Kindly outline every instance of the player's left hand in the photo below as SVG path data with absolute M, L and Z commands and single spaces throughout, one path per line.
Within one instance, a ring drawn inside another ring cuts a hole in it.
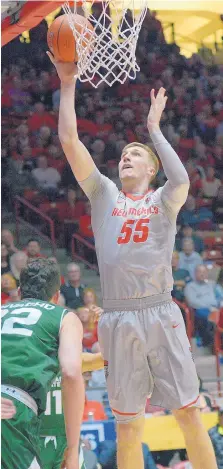
M 1 397 L 1 419 L 10 419 L 15 415 L 16 411 L 16 409 L 13 402 L 9 399 Z
M 63 461 L 60 469 L 79 469 L 79 452 L 77 448 L 66 448 L 64 455 Z
M 147 125 L 149 132 L 153 131 L 154 130 L 158 130 L 159 128 L 161 117 L 166 104 L 168 98 L 165 95 L 166 91 L 164 88 L 160 88 L 155 98 L 155 91 L 156 90 L 152 89 L 150 94 L 151 98 L 151 104 L 150 109 L 147 120 Z

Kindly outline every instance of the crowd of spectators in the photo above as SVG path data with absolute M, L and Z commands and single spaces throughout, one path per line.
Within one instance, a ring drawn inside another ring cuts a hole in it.
M 223 222 L 222 195 L 223 130 L 222 126 L 223 114 L 222 67 L 215 65 L 206 65 L 201 57 L 195 53 L 189 60 L 181 55 L 177 44 L 167 44 L 162 31 L 162 27 L 155 14 L 148 10 L 138 41 L 136 55 L 141 70 L 134 81 L 127 79 L 124 85 L 115 84 L 111 88 L 102 83 L 96 90 L 87 84 L 78 83 L 76 95 L 77 122 L 79 137 L 91 153 L 99 169 L 119 185 L 117 165 L 123 147 L 128 143 L 135 141 L 150 144 L 146 123 L 151 88 L 163 86 L 167 89 L 168 100 L 162 120 L 162 130 L 186 166 L 191 182 L 190 194 L 179 216 L 179 225 L 189 224 L 195 229 L 214 229 Z M 15 195 L 22 196 L 54 219 L 59 221 L 56 231 L 57 238 L 70 253 L 72 232 L 78 232 L 88 241 L 93 244 L 93 234 L 91 229 L 89 208 L 83 193 L 77 184 L 63 153 L 57 134 L 57 127 L 60 92 L 60 84 L 56 72 L 45 53 L 47 49 L 46 38 L 46 24 L 44 20 L 30 35 L 32 41 L 28 44 L 21 43 L 18 38 L 3 48 L 2 86 L 2 188 L 4 206 L 13 209 Z M 154 185 L 155 188 L 166 180 L 161 167 Z M 90 257 L 91 262 L 96 263 L 91 250 L 85 249 L 84 254 Z M 131 11 L 127 13 L 126 21 L 131 25 Z M 99 15 L 97 7 L 94 14 Z M 41 222 L 36 216 L 36 223 Z M 41 38 L 38 42 L 38 32 Z
M 167 106 L 162 118 L 162 131 L 179 155 L 188 172 L 191 184 L 188 198 L 178 217 L 178 230 L 172 261 L 174 283 L 172 295 L 180 305 L 183 315 L 185 303 L 195 312 L 195 334 L 198 345 L 213 347 L 214 324 L 223 307 L 223 276 L 221 268 L 223 264 L 223 237 L 219 235 L 223 222 L 223 123 L 223 66 L 206 64 L 198 53 L 187 59 L 181 54 L 177 44 L 166 44 L 161 24 L 156 17 L 156 13 L 148 10 L 138 41 L 136 55 L 140 69 L 135 80 L 127 79 L 124 85 L 115 84 L 111 88 L 102 83 L 96 90 L 87 84 L 77 83 L 76 106 L 78 131 L 80 139 L 88 149 L 101 172 L 110 178 L 120 187 L 118 176 L 118 163 L 121 152 L 125 145 L 134 141 L 151 144 L 146 126 L 149 103 L 150 89 L 165 86 L 168 97 Z M 14 211 L 15 196 L 21 196 L 54 220 L 58 246 L 66 247 L 67 253 L 71 255 L 71 241 L 73 233 L 78 233 L 94 247 L 94 241 L 91 223 L 90 205 L 76 181 L 66 160 L 57 135 L 58 115 L 60 96 L 60 84 L 55 70 L 45 53 L 47 49 L 46 38 L 47 27 L 45 20 L 30 33 L 30 44 L 23 43 L 17 38 L 2 49 L 2 192 L 3 210 Z M 85 284 L 78 265 L 72 262 L 67 265 L 66 276 L 61 278 L 60 304 L 67 306 L 79 316 L 84 328 L 83 350 L 98 352 L 97 328 L 93 318 L 94 308 L 99 306 L 95 292 Z M 31 239 L 22 251 L 16 247 L 12 233 L 2 227 L 1 266 L 2 303 L 18 300 L 19 275 L 22 268 L 31 260 L 43 255 L 38 239 Z M 92 265 L 96 264 L 95 252 L 85 245 L 80 252 Z M 105 384 L 103 372 L 94 372 L 89 379 L 96 384 Z M 27 218 L 47 235 L 47 229 L 40 217 Z M 166 181 L 162 166 L 153 185 L 154 190 Z M 101 449 L 110 451 L 112 461 L 116 453 L 115 442 Z M 132 17 L 129 10 L 125 20 L 131 25 Z M 20 213 L 24 218 L 28 215 L 25 210 Z M 86 416 L 90 409 L 86 400 Z M 147 402 L 148 413 L 153 411 Z M 217 246 L 210 239 L 218 240 Z M 102 419 L 102 410 L 97 413 Z M 94 14 L 98 14 L 97 7 Z

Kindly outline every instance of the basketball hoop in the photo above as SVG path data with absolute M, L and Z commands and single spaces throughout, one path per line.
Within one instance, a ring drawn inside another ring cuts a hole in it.
M 77 76 L 81 82 L 90 82 L 96 89 L 103 81 L 111 87 L 115 82 L 124 83 L 127 78 L 135 79 L 136 72 L 140 70 L 136 62 L 135 52 L 139 33 L 146 14 L 148 0 L 103 0 L 99 2 L 98 0 L 82 0 L 82 9 L 86 18 L 90 21 L 94 29 L 94 34 L 88 30 L 87 24 L 81 33 L 75 28 L 72 15 L 80 12 L 76 1 L 74 1 L 74 8 L 72 12 L 68 2 L 62 6 L 67 17 L 75 39 L 77 52 L 79 59 L 77 64 L 78 70 Z M 83 39 L 86 43 L 86 37 L 90 37 L 88 47 L 82 47 Z M 97 8 L 97 14 L 94 13 Z

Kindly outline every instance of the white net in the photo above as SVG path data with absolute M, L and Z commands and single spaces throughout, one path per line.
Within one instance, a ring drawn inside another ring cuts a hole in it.
M 115 82 L 124 83 L 127 77 L 134 79 L 139 68 L 137 64 L 135 55 L 138 36 L 147 10 L 147 4 L 148 0 L 102 0 L 101 2 L 94 0 L 82 0 L 82 10 L 85 16 L 93 27 L 93 33 L 87 24 L 80 23 L 74 18 L 73 14 L 80 14 L 79 9 L 75 1 L 73 11 L 71 11 L 69 4 L 65 3 L 63 8 L 68 17 L 70 26 L 73 32 L 76 43 L 76 49 L 78 57 L 78 78 L 83 82 L 90 82 L 96 89 L 102 82 L 106 82 L 110 87 Z

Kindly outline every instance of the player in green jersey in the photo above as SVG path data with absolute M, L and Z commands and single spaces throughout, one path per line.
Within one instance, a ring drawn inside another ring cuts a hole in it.
M 84 405 L 84 384 L 82 376 L 82 344 L 83 332 L 81 323 L 75 314 L 57 306 L 60 284 L 60 273 L 57 265 L 52 261 L 45 259 L 37 259 L 22 270 L 20 279 L 21 301 L 2 306 L 2 397 L 12 399 L 16 410 L 15 416 L 9 420 L 2 420 L 2 469 L 40 469 L 39 444 L 40 415 L 45 411 L 47 393 L 53 380 L 60 371 L 62 378 L 63 406 L 65 421 L 67 442 L 66 469 L 79 469 L 78 459 L 80 430 Z
M 51 385 L 51 388 L 47 395 L 47 401 L 45 413 L 41 416 L 40 441 L 40 450 L 42 466 L 45 469 L 60 469 L 63 460 L 64 452 L 67 447 L 65 425 L 62 404 L 61 381 L 61 377 L 58 375 Z M 97 370 L 104 367 L 104 363 L 101 354 L 83 353 L 82 356 L 82 372 Z M 85 469 L 82 448 L 80 448 L 79 459 L 79 469 Z

